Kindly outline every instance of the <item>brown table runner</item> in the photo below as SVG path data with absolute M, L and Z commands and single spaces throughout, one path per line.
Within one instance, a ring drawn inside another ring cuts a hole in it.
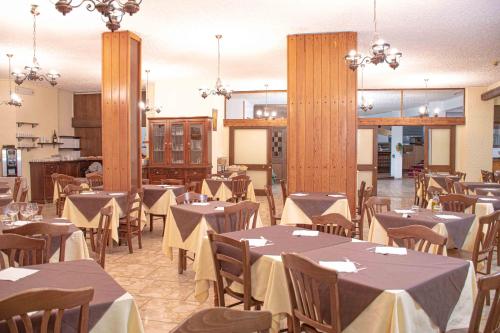
M 449 178 L 455 181 L 459 181 L 460 180 L 460 176 L 450 175 L 430 174 L 426 174 L 427 179 L 428 178 L 431 178 L 444 189 L 446 190 L 447 188 L 446 182 L 446 178 Z
M 461 184 L 465 186 L 470 190 L 474 191 L 478 188 L 491 188 L 500 189 L 500 184 L 498 183 L 477 182 L 476 182 L 461 182 Z
M 224 184 L 230 189 L 231 189 L 231 185 L 232 181 L 230 180 L 225 180 L 209 179 L 205 179 L 205 181 L 211 192 L 213 196 L 215 196 L 221 185 Z
M 418 213 L 409 214 L 409 218 L 405 218 L 400 214 L 393 211 L 384 213 L 376 214 L 377 220 L 386 231 L 389 228 L 396 228 L 411 225 L 420 225 L 428 227 L 432 229 L 437 223 L 443 223 L 447 229 L 448 237 L 452 239 L 457 248 L 461 248 L 464 242 L 468 232 L 474 221 L 476 215 L 444 211 L 436 213 L 426 209 L 419 209 Z M 460 219 L 443 219 L 435 216 L 436 214 L 447 215 L 454 215 L 460 217 Z
M 185 193 L 185 186 L 173 186 L 149 185 L 143 185 L 144 194 L 143 201 L 146 206 L 150 208 L 159 200 L 164 193 L 170 190 L 174 193 L 175 197 Z
M 214 209 L 217 207 L 222 207 L 234 205 L 234 204 L 227 202 L 212 201 L 206 206 L 202 206 L 186 204 L 171 206 L 171 211 L 180 234 L 183 241 L 185 241 L 204 217 L 212 229 L 219 233 L 223 230 L 224 216 L 224 211 L 218 211 Z
M 288 198 L 290 198 L 304 213 L 304 214 L 310 218 L 314 216 L 318 216 L 321 215 L 337 201 L 339 200 L 346 199 L 346 198 L 342 193 L 342 197 L 331 197 L 327 195 L 341 195 L 338 193 L 316 192 L 303 192 L 309 194 L 305 196 L 299 196 L 291 194 Z
M 406 290 L 422 308 L 430 318 L 442 331 L 446 331 L 446 326 L 455 306 L 458 301 L 469 270 L 469 263 L 463 260 L 442 256 L 432 255 L 409 250 L 407 256 L 391 255 L 380 255 L 367 250 L 378 245 L 373 243 L 363 242 L 357 243 L 349 242 L 327 248 L 323 248 L 302 253 L 302 255 L 316 261 L 343 261 L 347 258 L 352 261 L 358 263 L 366 269 L 353 273 L 339 273 L 338 285 L 339 289 L 341 325 L 344 330 L 379 294 L 386 290 Z M 326 318 L 329 318 L 329 305 L 328 294 L 319 292 L 323 296 L 321 303 L 327 305 L 322 310 Z
M 500 196 L 500 188 L 479 188 L 477 189 L 476 190 L 476 194 L 481 195 L 485 195 Z
M 127 212 L 127 194 L 125 193 L 122 195 L 109 195 L 109 193 L 122 193 L 120 192 L 96 192 L 93 194 L 79 194 L 71 195 L 66 199 L 70 200 L 85 217 L 88 220 L 92 220 L 100 211 L 104 207 L 108 204 L 111 199 L 115 198 L 115 199 L 123 212 Z
M 112 304 L 112 303 L 127 292 L 93 260 L 79 260 L 73 261 L 30 266 L 29 268 L 39 270 L 39 272 L 14 282 L 10 281 L 0 281 L 0 300 L 32 288 L 51 288 L 74 289 L 89 287 L 94 287 L 94 297 L 90 304 L 89 319 L 89 331 L 95 326 Z M 64 311 L 62 333 L 77 333 L 78 325 L 79 308 Z M 0 327 L 0 332 L 9 332 L 4 322 Z

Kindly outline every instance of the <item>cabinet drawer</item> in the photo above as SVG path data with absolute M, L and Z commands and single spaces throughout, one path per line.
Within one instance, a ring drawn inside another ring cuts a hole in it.
M 44 167 L 44 174 L 46 175 L 50 175 L 54 173 L 58 173 L 59 172 L 59 168 L 57 164 L 53 164 L 52 163 L 48 164 L 45 164 Z
M 150 168 L 149 171 L 151 176 L 160 175 L 166 175 L 167 169 L 163 168 Z
M 166 174 L 166 178 L 184 179 L 184 170 L 180 169 L 167 169 Z

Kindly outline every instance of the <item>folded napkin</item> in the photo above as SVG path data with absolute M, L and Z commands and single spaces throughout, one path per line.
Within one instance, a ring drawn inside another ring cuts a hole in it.
M 17 226 L 22 226 L 26 225 L 30 223 L 30 221 L 25 221 L 19 220 L 14 222 L 13 221 L 12 225 Z
M 350 273 L 357 272 L 357 269 L 354 263 L 349 261 L 319 261 L 319 265 L 326 268 L 335 270 L 335 271 L 339 272 L 343 272 Z
M 479 200 L 484 201 L 496 201 L 499 199 L 493 198 L 482 198 Z
M 107 195 L 114 196 L 120 196 L 126 194 L 122 192 L 112 192 L 114 193 L 110 193 Z
M 329 194 L 326 196 L 331 197 L 337 198 L 344 197 L 344 195 L 338 194 Z
M 294 236 L 301 236 L 314 237 L 319 236 L 319 231 L 315 230 L 294 230 L 292 234 Z
M 220 206 L 219 207 L 215 207 L 214 210 L 217 211 L 224 211 L 224 207 Z
M 90 191 L 83 191 L 85 192 L 81 192 L 80 194 L 85 195 L 89 195 L 96 194 L 96 192 Z
M 449 219 L 447 220 L 456 219 L 461 219 L 461 217 L 453 215 L 443 214 L 436 214 L 435 216 L 442 219 Z
M 263 238 L 252 239 L 250 238 L 243 238 L 239 240 L 241 241 L 243 240 L 247 240 L 249 244 L 250 247 L 262 247 L 267 245 L 268 241 L 267 239 Z
M 290 195 L 294 196 L 306 196 L 309 194 L 305 193 L 294 193 Z
M 191 203 L 191 205 L 196 206 L 207 206 L 210 204 L 208 203 L 198 202 L 195 202 Z
M 399 214 L 411 214 L 416 212 L 412 210 L 400 209 L 396 209 L 395 212 Z
M 14 282 L 19 280 L 25 277 L 29 276 L 38 272 L 38 270 L 32 269 L 22 268 L 12 267 L 11 267 L 1 270 L 0 271 L 0 280 L 12 281 Z
M 407 249 L 403 247 L 392 247 L 379 246 L 375 247 L 375 253 L 380 254 L 386 254 L 403 255 L 407 255 Z

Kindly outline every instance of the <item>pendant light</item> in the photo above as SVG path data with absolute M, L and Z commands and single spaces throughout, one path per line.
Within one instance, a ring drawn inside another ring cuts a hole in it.
M 22 106 L 22 100 L 20 96 L 14 92 L 12 90 L 11 69 L 11 58 L 14 56 L 11 54 L 7 54 L 9 66 L 8 67 L 9 93 L 9 100 L 3 101 L 0 102 L 0 105 L 4 105 L 3 104 L 11 106 L 20 107 Z
M 153 111 L 154 111 L 159 114 L 161 111 L 161 107 L 158 107 L 150 106 L 149 101 L 149 75 L 150 71 L 148 68 L 146 71 L 145 69 L 146 77 L 146 92 L 145 101 L 140 100 L 139 105 L 140 109 L 146 112 Z
M 228 101 L 231 97 L 232 92 L 228 87 L 223 85 L 220 76 L 220 40 L 221 40 L 223 36 L 221 35 L 216 35 L 218 50 L 218 55 L 217 72 L 218 74 L 217 79 L 215 85 L 215 89 L 206 89 L 202 88 L 198 90 L 201 92 L 201 97 L 205 99 L 206 98 L 210 95 L 224 96 Z

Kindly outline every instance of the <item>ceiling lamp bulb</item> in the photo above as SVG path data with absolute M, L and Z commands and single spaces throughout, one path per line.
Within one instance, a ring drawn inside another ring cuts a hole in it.
M 274 118 L 277 116 L 277 112 L 276 111 L 272 111 L 271 113 L 271 117 Z
M 139 108 L 142 110 L 144 110 L 146 106 L 144 102 L 145 101 L 140 101 L 138 104 Z
M 257 110 L 256 113 L 257 117 L 261 117 L 263 113 L 263 111 L 261 110 Z
M 419 108 L 419 112 L 420 116 L 423 116 L 427 114 L 427 106 L 422 106 Z
M 434 117 L 438 117 L 440 112 L 440 109 L 438 108 L 434 108 L 433 113 L 434 113 Z

